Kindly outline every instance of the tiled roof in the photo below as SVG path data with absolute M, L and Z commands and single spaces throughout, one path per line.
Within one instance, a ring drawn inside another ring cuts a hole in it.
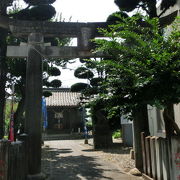
M 59 91 L 55 92 L 52 92 L 52 96 L 46 98 L 46 102 L 47 106 L 61 106 L 65 107 L 63 106 L 71 107 L 78 106 L 79 102 L 80 102 L 80 98 L 81 94 L 79 93 L 74 92 L 62 91 L 57 92 Z

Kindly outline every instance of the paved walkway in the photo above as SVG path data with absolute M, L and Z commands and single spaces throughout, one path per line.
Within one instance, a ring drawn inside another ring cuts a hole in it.
M 134 176 L 129 175 L 121 171 L 116 164 L 112 162 L 102 158 L 97 151 L 94 151 L 90 145 L 85 145 L 83 140 L 56 140 L 52 141 L 45 141 L 43 149 L 42 158 L 42 172 L 47 175 L 47 180 L 138 180 L 142 179 Z

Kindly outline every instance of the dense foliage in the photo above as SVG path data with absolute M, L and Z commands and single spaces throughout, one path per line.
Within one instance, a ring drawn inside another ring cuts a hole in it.
M 80 92 L 87 89 L 88 87 L 89 89 L 89 85 L 85 83 L 76 83 L 77 84 L 73 84 L 71 87 L 71 91 L 74 92 Z
M 30 5 L 34 5 L 32 6 L 37 5 L 48 4 L 52 4 L 57 0 L 25 0 L 23 1 Z
M 108 29 L 101 29 L 100 32 L 104 34 L 105 37 L 109 37 L 109 39 L 96 39 L 95 41 L 97 45 L 95 52 L 102 52 L 110 58 L 102 59 L 99 61 L 91 61 L 91 69 L 100 71 L 102 76 L 90 79 L 90 87 L 84 90 L 84 95 L 91 97 L 94 93 L 94 99 L 90 103 L 91 110 L 95 124 L 97 118 L 96 113 L 99 111 L 103 112 L 104 116 L 108 119 L 110 127 L 115 127 L 111 129 L 115 129 L 118 127 L 119 117 L 123 114 L 127 114 L 148 104 L 161 108 L 166 108 L 171 104 L 180 102 L 180 43 L 179 45 L 180 34 L 178 30 L 178 23 L 174 23 L 172 27 L 173 28 L 172 33 L 168 36 L 163 36 L 159 25 L 159 21 L 157 18 L 151 19 L 142 16 L 138 14 L 132 17 L 122 17 L 117 14 L 116 16 L 121 20 L 114 25 L 110 25 Z M 89 63 L 89 59 L 85 65 L 88 69 Z
M 100 101 L 106 103 L 106 108 L 109 112 L 109 117 L 114 116 L 117 112 L 124 113 L 128 113 L 147 104 L 161 108 L 166 108 L 171 104 L 180 102 L 180 48 L 179 40 L 180 38 L 180 34 L 178 30 L 178 23 L 174 23 L 172 33 L 168 36 L 162 36 L 159 27 L 158 19 L 151 19 L 137 15 L 132 18 L 125 18 L 117 24 L 109 27 L 110 30 L 103 29 L 100 31 L 110 38 L 109 40 L 101 40 L 103 39 L 96 40 L 98 47 L 95 51 L 100 51 L 108 54 L 110 58 L 106 59 L 95 65 L 99 68 L 102 67 L 106 73 L 106 79 L 102 85 L 106 89 L 108 93 L 99 94 Z M 140 26 L 139 21 L 146 22 L 146 26 Z M 173 124 L 172 120 L 170 124 Z M 180 131 L 177 128 L 176 131 Z
M 153 19 L 151 20 L 145 17 L 139 16 L 124 19 L 124 21 L 110 27 L 110 31 L 104 29 L 100 31 L 110 38 L 110 40 L 95 40 L 99 47 L 95 51 L 102 51 L 107 54 L 112 58 L 104 60 L 97 64 L 97 66 L 103 67 L 106 74 L 106 80 L 103 85 L 108 91 L 108 95 L 101 96 L 108 101 L 112 101 L 117 103 L 117 105 L 124 109 L 125 106 L 127 110 L 129 110 L 142 104 L 149 104 L 159 106 L 157 105 L 165 106 L 170 103 L 178 103 L 180 100 L 180 75 L 179 68 L 180 70 L 179 50 L 180 46 L 178 41 L 180 37 L 180 33 L 176 30 L 174 25 L 174 30 L 169 37 L 163 37 L 159 32 L 158 19 Z M 146 21 L 149 26 L 144 27 L 138 26 L 139 20 Z
M 158 0 L 115 0 L 116 5 L 120 8 L 121 11 L 124 11 L 129 12 L 140 8 L 145 11 L 150 18 L 161 16 L 163 13 L 177 2 L 177 0 L 162 0 L 162 2 L 160 4 L 160 8 L 162 11 L 162 13 L 158 14 L 157 13 L 157 6 L 159 2 Z
M 90 79 L 94 76 L 93 72 L 92 72 L 88 69 L 85 67 L 80 67 L 76 69 L 74 73 L 74 76 L 81 79 Z
M 13 19 L 26 20 L 31 20 L 38 21 L 36 20 L 43 21 L 48 20 L 52 18 L 56 13 L 55 8 L 53 6 L 49 5 L 37 5 L 39 6 L 34 6 L 30 8 L 26 9 L 24 9 L 14 14 L 9 15 L 9 16 L 15 18 Z
M 24 9 L 18 11 L 14 13 L 14 12 L 9 14 L 9 16 L 15 18 L 13 19 L 26 20 L 32 20 L 37 21 L 37 20 L 41 21 L 50 20 L 56 13 L 55 9 L 51 4 L 55 2 L 55 0 L 25 0 L 23 1 L 29 5 Z

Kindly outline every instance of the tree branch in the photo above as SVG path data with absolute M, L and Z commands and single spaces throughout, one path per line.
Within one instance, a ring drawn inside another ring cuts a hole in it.
M 168 8 L 165 8 L 158 16 L 159 19 L 163 13 L 164 14 Z
M 177 135 L 180 135 L 180 129 L 174 120 L 169 114 L 169 113 L 168 109 L 164 109 L 163 115 L 165 123 L 166 129 L 168 128 L 169 129 L 172 127 L 174 131 L 175 131 Z M 171 127 L 168 126 L 171 125 Z

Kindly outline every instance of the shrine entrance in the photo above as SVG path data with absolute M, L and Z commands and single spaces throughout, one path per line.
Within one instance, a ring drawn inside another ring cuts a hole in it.
M 96 37 L 102 37 L 102 34 L 98 33 L 98 28 L 106 28 L 108 24 L 103 22 L 95 23 L 84 23 L 56 22 L 47 22 L 29 21 L 25 21 L 15 20 L 0 16 L 0 27 L 7 29 L 16 37 L 25 37 L 29 39 L 26 45 L 16 46 L 8 46 L 7 52 L 7 56 L 10 57 L 27 58 L 26 90 L 25 117 L 25 132 L 27 135 L 27 140 L 28 150 L 27 154 L 28 158 L 28 175 L 29 179 L 36 179 L 42 176 L 41 171 L 41 109 L 42 87 L 42 56 L 49 58 L 67 58 L 71 59 L 78 58 L 104 57 L 104 55 L 100 53 L 96 54 L 91 52 L 93 44 L 90 40 Z M 45 46 L 44 41 L 44 37 L 58 37 L 77 38 L 77 47 L 69 47 Z

